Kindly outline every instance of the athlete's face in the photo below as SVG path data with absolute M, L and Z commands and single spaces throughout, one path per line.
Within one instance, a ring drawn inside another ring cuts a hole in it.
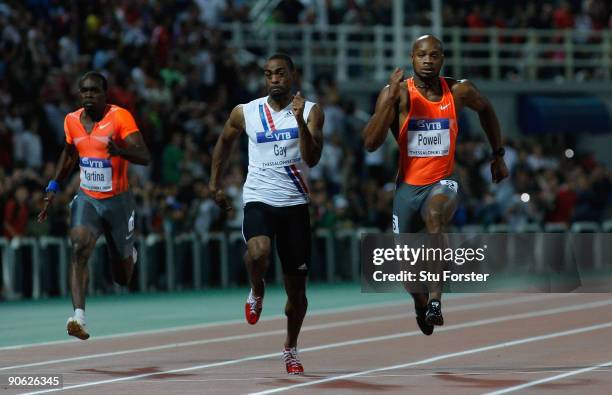
M 442 48 L 439 42 L 433 38 L 431 39 L 425 39 L 417 41 L 413 47 L 412 56 L 412 63 L 415 74 L 424 80 L 438 76 L 443 65 L 444 57 Z
M 293 81 L 293 73 L 290 69 L 288 63 L 281 59 L 273 59 L 268 61 L 264 67 L 264 74 L 266 82 L 266 88 L 269 96 L 270 96 L 274 99 L 279 99 L 289 94 L 290 93 Z
M 91 78 L 87 78 L 80 83 L 79 92 L 82 104 L 86 111 L 90 111 L 99 112 L 103 110 L 106 104 L 106 93 L 103 88 L 102 81 L 98 78 L 93 77 Z

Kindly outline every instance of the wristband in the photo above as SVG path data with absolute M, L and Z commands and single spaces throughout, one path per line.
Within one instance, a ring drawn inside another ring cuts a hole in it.
M 50 180 L 47 187 L 46 186 L 45 192 L 49 192 L 51 191 L 55 193 L 57 193 L 60 189 L 59 183 L 58 183 L 54 180 Z

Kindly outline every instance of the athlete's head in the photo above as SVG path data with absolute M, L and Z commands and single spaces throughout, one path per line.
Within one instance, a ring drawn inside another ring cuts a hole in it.
M 106 104 L 107 82 L 106 78 L 101 73 L 93 71 L 91 71 L 84 74 L 79 80 L 78 85 L 81 101 L 84 108 L 89 112 L 91 111 L 96 112 L 102 112 Z
M 264 72 L 266 83 L 266 89 L 269 95 L 272 99 L 277 101 L 290 94 L 293 82 L 295 70 L 293 62 L 289 56 L 284 54 L 275 54 L 268 59 L 264 67 Z
M 438 77 L 443 64 L 444 59 L 443 46 L 441 41 L 433 35 L 425 35 L 416 39 L 413 45 L 411 57 L 414 73 L 423 80 L 427 80 L 433 78 Z

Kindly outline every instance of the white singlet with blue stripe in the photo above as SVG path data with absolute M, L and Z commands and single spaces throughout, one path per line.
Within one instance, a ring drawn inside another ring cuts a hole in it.
M 244 204 L 251 202 L 260 202 L 277 207 L 290 206 L 309 203 L 308 167 L 302 160 L 299 147 L 299 136 L 297 122 L 293 113 L 291 101 L 284 109 L 277 112 L 267 103 L 268 97 L 263 97 L 243 105 L 243 111 L 248 139 L 248 151 L 249 161 L 247 179 L 244 186 L 243 195 Z M 311 110 L 315 103 L 306 101 L 303 113 L 305 122 Z

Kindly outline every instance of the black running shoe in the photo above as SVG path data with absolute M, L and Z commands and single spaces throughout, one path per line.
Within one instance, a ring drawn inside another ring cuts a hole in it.
M 431 325 L 435 325 L 442 326 L 444 323 L 444 321 L 441 310 L 441 303 L 438 299 L 433 299 L 429 301 L 427 311 L 425 316 L 425 320 L 427 324 Z
M 426 313 L 427 309 L 426 307 L 422 307 L 420 308 L 416 308 L 416 319 L 418 326 L 422 332 L 424 334 L 428 336 L 432 334 L 434 330 L 434 326 L 427 323 L 426 320 Z

